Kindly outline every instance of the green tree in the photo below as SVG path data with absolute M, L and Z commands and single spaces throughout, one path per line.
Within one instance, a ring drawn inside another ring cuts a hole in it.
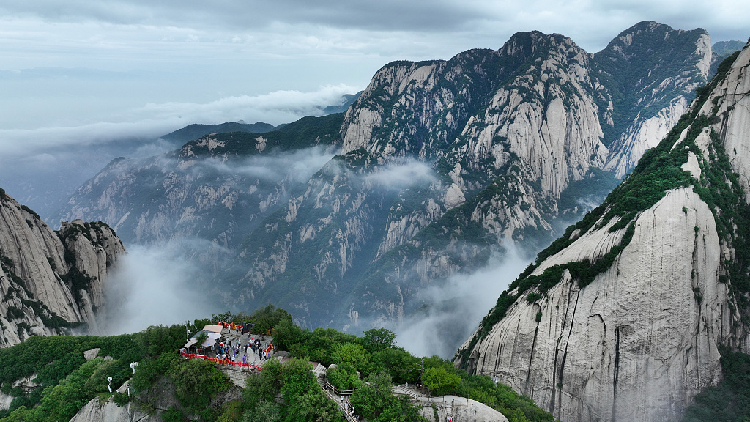
M 354 406 L 356 412 L 366 419 L 373 420 L 379 416 L 386 408 L 390 407 L 394 398 L 392 391 L 392 381 L 390 375 L 384 372 L 380 372 L 369 376 L 366 384 L 364 384 L 354 392 L 350 399 L 351 404 Z
M 179 358 L 174 354 L 164 354 L 156 358 L 152 357 L 146 358 L 140 361 L 138 366 L 131 380 L 130 385 L 136 394 L 149 389 L 157 379 L 167 373 Z
M 390 401 L 389 406 L 385 408 L 379 416 L 371 422 L 429 422 L 428 420 L 420 415 L 418 408 L 410 404 L 408 399 L 404 397 L 399 397 Z
M 355 388 L 359 386 L 360 380 L 356 370 L 350 363 L 342 363 L 333 368 L 330 368 L 325 375 L 330 383 L 340 390 L 347 390 Z
M 420 361 L 402 348 L 388 348 L 377 352 L 372 355 L 373 366 L 379 371 L 384 370 L 389 372 L 395 384 L 412 383 L 417 383 L 420 379 Z
M 279 349 L 291 351 L 294 346 L 299 344 L 305 342 L 309 335 L 309 331 L 303 329 L 292 322 L 291 318 L 283 319 L 274 327 L 273 335 L 274 333 L 273 339 L 275 347 Z
M 370 354 L 360 344 L 351 342 L 351 343 L 340 344 L 335 349 L 333 358 L 336 364 L 346 363 L 350 364 L 359 371 L 369 375 L 370 369 Z
M 424 385 L 433 395 L 440 396 L 455 393 L 461 382 L 461 377 L 455 373 L 447 371 L 445 367 L 439 366 L 441 367 L 432 367 L 426 369 L 421 378 Z
M 167 374 L 175 386 L 175 396 L 183 406 L 192 412 L 197 414 L 204 410 L 209 408 L 211 399 L 215 397 L 217 393 L 229 390 L 232 384 L 228 377 L 221 372 L 212 362 L 195 359 L 190 360 L 178 360 L 176 364 L 172 365 Z
M 279 405 L 273 401 L 269 401 L 263 400 L 255 405 L 253 408 L 246 411 L 242 418 L 243 422 L 278 422 L 282 421 L 281 410 Z
M 374 353 L 395 347 L 396 334 L 391 331 L 384 328 L 377 329 L 371 329 L 364 332 L 364 335 L 361 339 L 361 343 L 370 353 Z
M 282 377 L 282 385 L 280 391 L 285 402 L 290 403 L 303 395 L 312 388 L 317 388 L 317 382 L 312 372 L 312 367 L 308 362 L 297 359 L 291 359 L 283 364 L 281 373 Z
M 302 396 L 297 399 L 294 406 L 290 407 L 285 420 L 291 422 L 345 422 L 346 420 L 336 404 L 331 400 L 318 388 L 314 388 L 309 390 Z

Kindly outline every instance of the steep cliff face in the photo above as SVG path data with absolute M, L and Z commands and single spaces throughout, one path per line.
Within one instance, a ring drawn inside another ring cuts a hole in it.
M 375 306 L 386 319 L 399 315 L 400 302 L 415 292 L 414 288 L 481 265 L 501 245 L 513 242 L 532 250 L 552 239 L 558 219 L 575 219 L 584 208 L 580 200 L 587 195 L 603 195 L 611 185 L 610 169 L 617 178 L 629 172 L 646 149 L 657 144 L 684 111 L 695 87 L 706 80 L 711 52 L 708 34 L 702 31 L 681 31 L 646 21 L 625 31 L 602 52 L 592 55 L 579 48 L 569 38 L 535 32 L 516 34 L 498 51 L 476 50 L 460 54 L 447 62 L 396 63 L 383 67 L 347 114 L 342 129 L 345 152 L 358 147 L 382 159 L 410 152 L 424 161 L 433 160 L 438 180 L 428 187 L 406 191 L 390 209 L 383 236 L 370 271 L 359 283 L 350 305 L 359 311 Z M 382 301 L 382 292 L 399 300 Z
M 198 238 L 211 242 L 197 254 L 206 263 L 224 259 L 209 276 L 226 281 L 216 292 L 242 292 L 225 296 L 226 304 L 241 306 L 272 301 L 314 325 L 357 323 L 359 314 L 396 322 L 422 304 L 415 299 L 420 290 L 457 273 L 467 273 L 486 264 L 491 255 L 514 243 L 536 251 L 559 233 L 560 220 L 577 220 L 590 202 L 598 202 L 613 185 L 612 181 L 629 171 L 646 148 L 654 145 L 685 107 L 695 85 L 706 81 L 706 57 L 712 53 L 704 30 L 682 31 L 646 21 L 626 30 L 601 53 L 588 54 L 567 37 L 533 32 L 515 34 L 500 50 L 476 49 L 461 53 L 447 61 L 395 62 L 384 66 L 344 115 L 303 120 L 264 134 L 212 134 L 190 143 L 174 154 L 142 162 L 117 161 L 80 189 L 60 215 L 62 219 L 81 218 L 107 221 L 129 242 L 153 243 L 182 238 Z M 307 172 L 294 170 L 287 160 L 274 162 L 273 172 L 283 174 L 273 180 L 248 169 L 260 157 L 272 157 L 297 151 L 302 162 L 313 145 L 329 145 L 339 155 Z M 237 257 L 233 266 L 225 261 Z
M 612 138 L 612 154 L 608 159 L 607 168 L 615 171 L 617 177 L 621 178 L 632 169 L 646 150 L 656 146 L 686 110 L 693 97 L 693 90 L 707 81 L 711 69 L 712 55 L 710 36 L 704 32 L 695 39 L 695 34 L 688 31 L 676 30 L 665 33 L 662 25 L 652 22 L 642 22 L 612 40 L 604 50 L 596 54 L 595 59 L 601 80 L 617 81 L 612 86 L 612 94 L 610 98 L 613 107 L 620 112 L 612 114 L 611 126 L 604 128 Z M 651 49 L 652 43 L 662 43 L 667 54 Z M 691 69 L 685 69 L 684 57 L 691 57 L 693 65 Z M 624 125 L 630 126 L 623 131 L 618 130 Z
M 532 398 L 562 421 L 633 420 L 665 421 L 677 419 L 699 391 L 721 380 L 720 346 L 749 352 L 748 266 L 750 262 L 746 244 L 750 231 L 747 221 L 750 163 L 746 141 L 750 136 L 749 79 L 750 47 L 719 67 L 719 74 L 699 95 L 687 114 L 658 146 L 647 152 L 631 175 L 598 207 L 540 254 L 536 262 L 517 279 L 458 352 L 456 363 L 476 372 L 495 376 Z
M 0 286 L 4 300 L 0 304 L 0 323 L 2 327 L 1 346 L 15 345 L 32 335 L 51 335 L 63 333 L 67 328 L 79 326 L 84 323 L 95 333 L 98 327 L 95 315 L 104 305 L 104 286 L 109 272 L 120 254 L 124 252 L 124 247 L 113 231 L 104 223 L 85 223 L 79 220 L 64 224 L 59 231 L 54 232 L 32 211 L 0 191 L 0 256 L 2 260 L 0 271 Z

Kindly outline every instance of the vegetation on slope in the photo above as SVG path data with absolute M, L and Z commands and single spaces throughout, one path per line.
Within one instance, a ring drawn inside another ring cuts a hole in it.
M 689 79 L 691 84 L 703 83 L 704 79 L 696 67 L 691 74 L 683 73 L 686 62 L 695 60 L 699 52 L 696 48 L 696 42 L 699 37 L 705 34 L 705 30 L 699 29 L 688 31 L 674 31 L 669 26 L 652 22 L 641 22 L 621 33 L 603 50 L 594 55 L 594 61 L 598 69 L 598 76 L 601 83 L 609 87 L 614 110 L 612 118 L 613 124 L 601 124 L 605 133 L 604 142 L 608 147 L 635 118 L 646 119 L 652 117 L 669 104 L 670 100 L 679 95 L 684 95 L 690 99 L 693 95 L 685 89 L 676 89 L 678 78 Z M 599 99 L 601 110 L 606 110 L 607 100 L 603 97 Z M 644 97 L 653 97 L 650 102 L 645 104 L 637 100 Z M 672 84 L 662 85 L 663 81 L 672 81 Z M 654 45 L 660 45 L 660 49 L 653 49 Z
M 694 140 L 708 127 L 720 119 L 716 114 L 718 107 L 714 107 L 712 116 L 699 115 L 699 111 L 708 99 L 714 88 L 723 80 L 739 53 L 735 53 L 721 64 L 714 79 L 707 85 L 697 90 L 697 97 L 691 109 L 659 144 L 645 153 L 632 173 L 608 195 L 604 203 L 587 214 L 582 220 L 568 228 L 563 235 L 538 255 L 536 260 L 499 297 L 496 305 L 482 321 L 467 348 L 458 351 L 456 356 L 465 368 L 469 362 L 469 354 L 476 344 L 488 335 L 493 326 L 503 318 L 510 307 L 520 298 L 535 293 L 534 300 L 539 300 L 562 279 L 563 272 L 567 270 L 580 287 L 584 287 L 593 281 L 596 276 L 610 268 L 615 259 L 631 240 L 637 216 L 654 205 L 672 189 L 691 186 L 712 211 L 717 222 L 717 229 L 721 237 L 738 251 L 735 261 L 723 263 L 729 275 L 721 280 L 733 280 L 730 289 L 743 310 L 749 302 L 745 293 L 750 293 L 750 278 L 747 274 L 750 266 L 750 249 L 746 244 L 750 239 L 750 222 L 742 216 L 750 215 L 750 207 L 746 204 L 737 176 L 732 170 L 718 134 L 711 133 L 712 142 L 709 146 L 709 158 L 705 156 Z M 620 243 L 612 247 L 609 252 L 592 262 L 588 260 L 555 265 L 538 275 L 531 274 L 544 260 L 570 246 L 578 237 L 592 229 L 602 229 L 614 219 L 615 223 L 610 226 L 609 232 L 623 231 Z M 697 156 L 702 171 L 700 181 L 681 168 L 691 151 Z
M 0 412 L 0 421 L 50 422 L 69 419 L 94 397 L 104 400 L 110 397 L 120 406 L 129 402 L 147 412 L 155 412 L 158 403 L 173 403 L 160 414 L 167 421 L 197 420 L 202 421 L 344 421 L 336 403 L 326 397 L 313 375 L 311 361 L 337 365 L 338 369 L 329 371 L 328 380 L 339 389 L 356 389 L 350 400 L 358 414 L 371 421 L 424 421 L 406 398 L 392 395 L 393 384 L 422 384 L 434 395 L 452 394 L 480 401 L 502 412 L 512 422 L 553 421 L 552 415 L 540 409 L 529 399 L 483 376 L 468 375 L 440 357 L 416 358 L 395 344 L 395 334 L 385 329 L 372 329 L 358 337 L 328 328 L 303 329 L 293 323 L 290 315 L 284 310 L 268 306 L 250 315 L 215 314 L 213 321 L 253 321 L 255 331 L 273 329 L 276 350 L 287 350 L 292 358 L 282 363 L 273 359 L 265 363 L 262 371 L 250 377 L 241 395 L 228 393 L 236 388 L 214 364 L 207 361 L 181 359 L 177 351 L 185 341 L 186 326 L 180 325 L 151 327 L 140 333 L 111 337 L 34 337 L 19 345 L 0 351 L 0 383 L 3 393 L 15 396 L 9 410 Z M 123 393 L 108 393 L 106 377 L 112 377 L 113 391 L 129 379 L 133 397 Z M 82 352 L 100 347 L 99 356 L 111 356 L 86 361 Z M 212 320 L 197 320 L 187 328 L 195 331 Z M 25 391 L 19 381 L 26 378 L 33 382 Z M 140 362 L 133 376 L 130 362 Z
M 747 421 L 750 414 L 750 355 L 729 350 L 725 348 L 721 350 L 721 362 L 724 379 L 719 385 L 708 388 L 696 396 L 693 404 L 686 411 L 682 422 L 740 422 Z
M 215 146 L 209 150 L 208 146 L 199 147 L 202 138 L 187 143 L 185 147 L 190 147 L 193 153 L 197 155 L 222 155 L 251 156 L 261 152 L 257 147 L 256 139 L 262 136 L 266 141 L 265 151 L 285 151 L 311 147 L 319 145 L 331 145 L 340 139 L 340 130 L 344 117 L 343 113 L 319 117 L 308 116 L 274 130 L 260 134 L 243 132 L 217 133 L 207 136 L 224 144 Z

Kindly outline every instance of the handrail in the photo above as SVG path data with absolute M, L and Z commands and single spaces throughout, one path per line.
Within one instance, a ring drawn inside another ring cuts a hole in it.
M 258 370 L 258 371 L 262 370 L 262 366 L 257 366 L 253 364 L 240 362 L 234 362 L 230 359 L 226 359 L 212 358 L 205 355 L 201 355 L 192 353 L 187 353 L 181 350 L 180 355 L 187 359 L 199 359 L 213 362 L 219 365 L 228 366 L 237 366 L 241 368 L 246 368 Z

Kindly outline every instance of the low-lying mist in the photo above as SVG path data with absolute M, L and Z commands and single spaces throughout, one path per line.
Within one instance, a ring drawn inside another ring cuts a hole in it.
M 473 333 L 482 319 L 496 303 L 498 297 L 533 259 L 525 257 L 511 244 L 504 256 L 494 255 L 486 267 L 472 274 L 453 276 L 442 285 L 429 287 L 419 294 L 421 301 L 425 304 L 415 313 L 405 318 L 403 323 L 393 329 L 397 335 L 397 343 L 416 356 L 429 356 L 436 355 L 448 359 L 452 358 L 458 348 Z
M 115 270 L 111 275 L 105 289 L 106 306 L 104 326 L 105 333 L 109 335 L 138 332 L 152 325 L 170 325 L 208 316 L 218 311 L 218 305 L 204 293 L 206 289 L 201 285 L 206 281 L 201 279 L 207 273 L 200 267 L 200 263 L 185 256 L 182 249 L 169 244 L 151 246 L 137 245 L 129 247 L 127 253 L 120 257 Z M 208 243 L 199 241 L 195 243 Z

